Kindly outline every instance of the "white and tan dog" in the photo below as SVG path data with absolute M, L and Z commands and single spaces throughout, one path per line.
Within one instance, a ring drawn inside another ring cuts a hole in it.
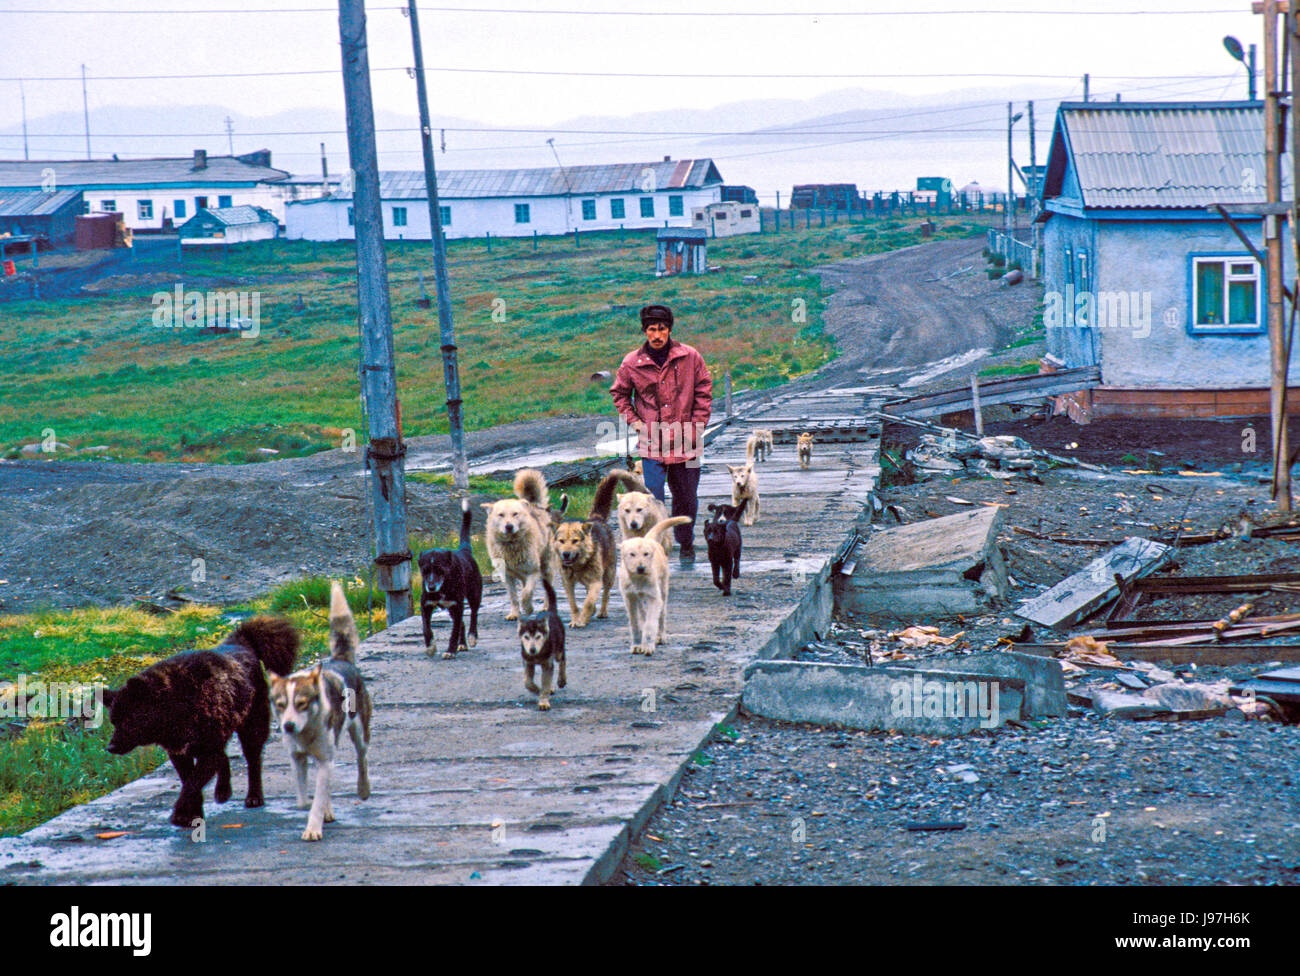
M 278 715 L 283 736 L 295 773 L 298 809 L 311 808 L 302 841 L 321 841 L 324 823 L 336 820 L 331 807 L 329 782 L 338 741 L 345 725 L 357 751 L 357 794 L 363 801 L 370 796 L 367 756 L 372 705 L 354 658 L 359 639 L 353 617 L 341 584 L 336 581 L 331 584 L 330 625 L 331 659 L 284 677 L 271 673 L 270 697 Z M 317 769 L 314 796 L 309 802 L 307 795 L 308 759 L 315 760 Z
M 487 510 L 486 547 L 493 566 L 504 578 L 511 605 L 505 619 L 515 620 L 533 613 L 532 597 L 544 574 L 550 577 L 554 572 L 553 534 L 547 487 L 544 477 L 535 469 L 523 469 L 516 473 L 514 488 L 517 497 L 481 504 Z
M 676 526 L 688 523 L 692 520 L 684 515 L 662 520 L 650 527 L 644 536 L 625 539 L 620 548 L 621 555 L 618 576 L 619 587 L 628 613 L 632 653 L 652 656 L 656 644 L 665 643 L 667 632 L 667 605 L 669 586 L 669 564 L 660 540 Z
M 621 541 L 645 537 L 651 528 L 668 517 L 667 509 L 663 502 L 647 491 L 643 481 L 630 473 L 619 469 L 612 469 L 610 476 L 620 478 L 630 489 L 619 498 L 617 510 Z M 667 554 L 672 552 L 674 539 L 670 533 L 661 537 L 660 543 Z
M 800 467 L 806 469 L 811 468 L 812 452 L 814 440 L 814 434 L 806 432 L 798 435 L 797 446 L 797 451 Z
M 774 435 L 770 430 L 756 429 L 747 440 L 747 455 L 761 461 L 766 461 L 774 449 Z
M 732 504 L 739 507 L 742 502 L 746 503 L 740 523 L 747 526 L 755 523 L 759 516 L 759 493 L 758 478 L 754 466 L 755 436 L 751 436 L 746 447 L 747 460 L 744 465 L 727 465 L 732 479 Z

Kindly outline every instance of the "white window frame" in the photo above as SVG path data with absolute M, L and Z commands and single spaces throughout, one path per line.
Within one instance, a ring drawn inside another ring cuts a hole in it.
M 1191 260 L 1191 306 L 1188 321 L 1189 332 L 1195 333 L 1216 333 L 1231 332 L 1258 333 L 1264 330 L 1264 311 L 1263 304 L 1264 280 L 1263 269 L 1251 255 L 1192 255 Z M 1217 323 L 1201 323 L 1196 320 L 1200 306 L 1198 290 L 1199 286 L 1199 267 L 1204 264 L 1218 265 L 1224 268 L 1222 321 Z M 1254 323 L 1231 323 L 1227 322 L 1230 303 L 1230 285 L 1234 282 L 1253 282 L 1255 286 L 1255 312 Z M 1233 266 L 1249 266 L 1252 271 L 1234 273 Z

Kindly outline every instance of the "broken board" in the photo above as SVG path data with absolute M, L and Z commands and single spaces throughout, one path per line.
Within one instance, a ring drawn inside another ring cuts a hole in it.
M 874 531 L 853 549 L 854 567 L 850 575 L 837 574 L 834 581 L 836 609 L 853 613 L 882 614 L 905 618 L 918 614 L 954 614 L 980 611 L 994 598 L 1004 595 L 1008 588 L 1005 565 L 996 542 L 1001 525 L 1001 508 L 981 507 L 967 512 Z
M 1115 579 L 1117 573 L 1125 582 L 1148 575 L 1170 558 L 1172 548 L 1168 545 L 1139 537 L 1129 537 L 1120 545 L 1094 560 L 1082 569 L 1033 599 L 1022 603 L 1016 610 L 1017 615 L 1036 624 L 1056 629 L 1065 628 L 1084 619 L 1119 594 L 1119 587 Z

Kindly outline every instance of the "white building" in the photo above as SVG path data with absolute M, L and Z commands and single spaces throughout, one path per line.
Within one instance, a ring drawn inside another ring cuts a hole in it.
M 584 231 L 692 226 L 692 210 L 720 200 L 722 179 L 711 159 L 664 161 L 659 162 L 528 169 L 444 171 L 437 175 L 442 224 L 446 238 L 556 235 Z M 385 239 L 430 240 L 431 230 L 423 171 L 381 172 L 380 185 Z M 287 238 L 329 241 L 355 238 L 352 194 L 340 194 L 285 205 Z
M 173 230 L 204 209 L 226 209 L 239 206 L 255 206 L 270 211 L 280 223 L 284 221 L 287 200 L 319 196 L 326 191 L 322 181 L 294 180 L 288 172 L 273 168 L 269 149 L 238 156 L 208 156 L 204 150 L 196 150 L 192 157 L 114 160 L 0 161 L 0 189 L 80 189 L 83 193 L 85 212 L 122 212 L 126 226 L 136 232 Z
M 761 218 L 758 205 L 733 202 L 720 202 L 701 207 L 692 208 L 693 227 L 705 230 L 712 237 L 724 237 L 761 232 Z
M 222 246 L 275 238 L 278 234 L 279 227 L 274 215 L 265 209 L 244 205 L 231 208 L 210 208 L 202 210 L 177 229 L 183 245 L 201 245 Z

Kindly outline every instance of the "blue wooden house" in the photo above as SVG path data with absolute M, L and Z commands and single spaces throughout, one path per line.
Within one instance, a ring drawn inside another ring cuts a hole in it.
M 1238 416 L 1267 413 L 1270 368 L 1265 272 L 1228 222 L 1210 208 L 1219 203 L 1259 253 L 1265 252 L 1263 218 L 1242 208 L 1266 202 L 1262 102 L 1086 103 L 1062 103 L 1057 113 L 1043 189 L 1044 307 L 1049 364 L 1060 368 L 1098 365 L 1101 385 L 1074 398 L 1070 413 L 1081 421 L 1097 416 Z M 1294 277 L 1290 239 L 1281 220 L 1287 281 Z M 1292 196 L 1289 158 L 1284 161 L 1283 199 Z

